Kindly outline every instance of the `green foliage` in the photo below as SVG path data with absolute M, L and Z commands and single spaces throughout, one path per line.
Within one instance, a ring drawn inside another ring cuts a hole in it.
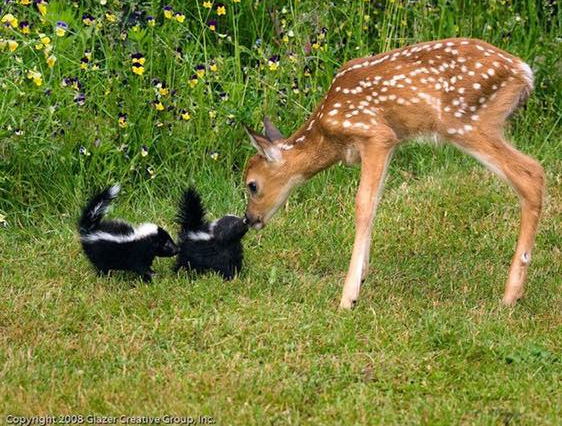
M 381 424 L 560 425 L 562 320 L 560 221 L 561 182 L 553 181 L 530 271 L 525 296 L 515 308 L 502 308 L 499 303 L 518 227 L 517 201 L 506 186 L 487 171 L 443 170 L 424 176 L 390 180 L 378 211 L 372 246 L 371 274 L 363 286 L 358 306 L 351 313 L 336 310 L 353 241 L 353 172 L 336 167 L 327 180 L 315 179 L 297 192 L 286 213 L 281 212 L 261 233 L 250 232 L 245 239 L 247 261 L 241 276 L 227 284 L 214 275 L 198 276 L 171 273 L 171 259 L 157 259 L 155 283 L 148 285 L 123 272 L 99 279 L 89 266 L 74 236 L 74 219 L 65 217 L 31 230 L 6 229 L 1 235 L 0 300 L 0 413 L 26 415 L 51 414 L 146 415 L 211 415 L 222 425 L 281 424 Z M 175 209 L 166 198 L 118 201 L 115 213 L 139 221 L 151 217 L 170 230 Z M 216 211 L 225 212 L 234 204 L 226 186 L 204 196 Z
M 15 223 L 28 224 L 42 215 L 73 211 L 91 189 L 118 180 L 136 190 L 159 193 L 188 180 L 226 180 L 235 186 L 250 151 L 239 124 L 246 121 L 258 127 L 264 113 L 271 115 L 285 134 L 292 132 L 305 120 L 329 86 L 334 73 L 346 60 L 425 40 L 457 36 L 479 37 L 526 59 L 536 71 L 536 91 L 525 110 L 517 116 L 513 132 L 527 150 L 545 160 L 557 160 L 560 147 L 561 75 L 560 71 L 562 10 L 553 2 L 438 0 L 338 1 L 336 5 L 329 2 L 298 1 L 280 2 L 224 2 L 224 15 L 216 2 L 206 9 L 203 2 L 171 2 L 170 20 L 161 1 L 91 1 L 78 2 L 56 1 L 48 3 L 44 18 L 36 6 L 9 2 L 2 11 L 30 24 L 30 33 L 4 25 L 0 34 L 4 46 L 0 59 L 0 183 L 0 210 Z M 404 162 L 426 171 L 435 163 L 423 148 L 405 149 Z M 132 55 L 140 52 L 145 60 L 142 75 L 134 74 Z M 55 35 L 61 20 L 68 26 L 63 36 Z M 6 44 L 8 40 L 19 43 L 12 53 Z M 158 90 L 156 79 L 168 89 L 167 94 Z M 126 125 L 119 126 L 119 114 L 126 114 Z M 55 57 L 57 61 L 49 68 L 46 59 Z M 449 153 L 435 154 L 444 160 L 451 157 Z M 30 71 L 42 81 L 37 87 Z M 189 120 L 182 120 L 183 112 L 189 113 Z M 42 33 L 50 42 L 41 44 Z M 208 25 L 214 20 L 215 31 Z

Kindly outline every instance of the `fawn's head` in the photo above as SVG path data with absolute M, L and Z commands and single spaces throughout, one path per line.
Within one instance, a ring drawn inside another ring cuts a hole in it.
M 264 120 L 265 136 L 247 127 L 246 130 L 252 143 L 257 150 L 257 154 L 250 158 L 245 173 L 245 184 L 249 199 L 245 216 L 247 224 L 256 229 L 261 229 L 286 200 L 292 188 L 302 180 L 301 174 L 295 168 L 296 164 L 290 161 L 291 154 L 283 148 L 285 139 L 266 116 Z

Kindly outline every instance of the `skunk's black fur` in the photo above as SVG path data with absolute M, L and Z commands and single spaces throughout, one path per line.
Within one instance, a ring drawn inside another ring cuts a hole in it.
M 81 242 L 85 254 L 100 274 L 106 274 L 111 270 L 124 270 L 134 272 L 142 276 L 143 280 L 150 281 L 154 272 L 151 267 L 155 256 L 170 257 L 178 253 L 178 248 L 168 233 L 163 229 L 153 224 L 147 223 L 134 227 L 127 223 L 119 220 L 102 220 L 111 202 L 118 195 L 120 188 L 118 184 L 106 189 L 91 199 L 84 209 L 78 223 L 78 229 Z
M 241 270 L 243 259 L 243 248 L 241 240 L 249 228 L 241 218 L 230 215 L 225 216 L 211 223 L 205 221 L 205 211 L 199 195 L 194 188 L 189 188 L 184 194 L 181 202 L 177 219 L 180 225 L 179 240 L 180 251 L 176 260 L 175 271 L 183 267 L 198 272 L 205 272 L 214 271 L 222 275 L 224 279 L 230 280 Z

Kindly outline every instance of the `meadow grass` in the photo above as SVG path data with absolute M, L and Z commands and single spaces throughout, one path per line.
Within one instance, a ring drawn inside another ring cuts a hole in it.
M 214 416 L 219 424 L 560 424 L 562 323 L 561 306 L 562 137 L 561 8 L 550 1 L 351 1 L 225 2 L 224 16 L 216 2 L 170 2 L 175 14 L 168 20 L 161 1 L 50 2 L 45 10 L 12 2 L 2 7 L 1 16 L 10 13 L 18 19 L 18 27 L 3 26 L 0 35 L 0 203 L 0 239 L 0 415 L 75 413 Z M 526 296 L 515 308 L 502 308 L 499 304 L 518 230 L 518 200 L 511 190 L 474 161 L 449 147 L 407 144 L 399 148 L 393 160 L 375 225 L 370 274 L 354 312 L 338 312 L 337 306 L 353 240 L 353 200 L 359 169 L 335 166 L 296 191 L 268 227 L 245 237 L 246 261 L 242 275 L 229 284 L 213 276 L 197 277 L 171 273 L 172 260 L 157 260 L 155 284 L 147 285 L 124 273 L 100 280 L 81 254 L 74 230 L 79 207 L 94 189 L 120 180 L 124 187 L 112 214 L 134 221 L 155 221 L 172 230 L 178 196 L 189 182 L 198 185 L 213 216 L 245 210 L 240 177 L 251 150 L 239 123 L 258 125 L 267 112 L 287 135 L 296 129 L 323 96 L 336 69 L 348 59 L 420 41 L 454 36 L 480 37 L 525 59 L 534 69 L 537 89 L 506 130 L 516 146 L 544 164 L 548 181 L 545 210 L 529 275 Z M 133 73 L 132 54 L 141 52 L 144 59 L 142 76 Z M 26 19 L 32 24 L 30 34 L 24 34 L 19 24 Z M 68 25 L 63 36 L 56 36 L 58 20 Z M 92 26 L 81 20 L 85 13 L 95 18 Z M 147 15 L 154 16 L 154 26 L 147 25 Z
M 97 277 L 79 251 L 72 218 L 61 219 L 56 228 L 46 226 L 26 234 L 10 230 L 2 235 L 3 259 L 1 297 L 0 412 L 13 414 L 74 413 L 214 416 L 219 424 L 281 423 L 286 424 L 559 424 L 561 397 L 560 326 L 562 255 L 559 244 L 560 202 L 560 185 L 551 190 L 528 281 L 526 297 L 513 309 L 502 308 L 499 303 L 516 235 L 518 216 L 515 195 L 485 170 L 434 173 L 415 178 L 391 173 L 375 225 L 371 275 L 364 286 L 358 307 L 350 313 L 336 310 L 352 241 L 353 187 L 358 171 L 342 169 L 324 174 L 296 193 L 288 208 L 260 233 L 250 233 L 246 239 L 246 268 L 240 277 L 227 284 L 214 275 L 196 278 L 171 272 L 172 261 L 158 260 L 156 281 L 150 286 L 121 273 L 105 280 Z M 116 209 L 137 219 L 157 213 L 160 221 L 172 227 L 173 209 L 168 199 L 151 203 L 139 202 Z M 212 202 L 222 212 L 232 207 L 230 201 Z

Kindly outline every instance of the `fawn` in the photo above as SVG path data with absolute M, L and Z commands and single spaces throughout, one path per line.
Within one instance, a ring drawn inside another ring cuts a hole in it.
M 521 297 L 541 212 L 545 179 L 544 171 L 539 163 L 516 149 L 502 138 L 505 120 L 529 95 L 533 88 L 533 74 L 529 66 L 521 60 L 481 40 L 455 38 L 421 43 L 373 56 L 349 61 L 337 73 L 327 94 L 305 124 L 290 137 L 285 139 L 266 116 L 264 120 L 265 136 L 245 127 L 258 153 L 250 159 L 245 172 L 245 179 L 249 200 L 246 213 L 246 221 L 256 229 L 261 229 L 284 202 L 293 188 L 338 161 L 348 164 L 361 162 L 361 176 L 355 202 L 355 240 L 340 304 L 340 308 L 352 308 L 357 301 L 361 284 L 367 277 L 372 225 L 388 165 L 396 145 L 409 138 L 432 135 L 447 141 L 471 155 L 512 186 L 520 198 L 521 212 L 520 231 L 503 298 L 503 304 L 512 305 Z

